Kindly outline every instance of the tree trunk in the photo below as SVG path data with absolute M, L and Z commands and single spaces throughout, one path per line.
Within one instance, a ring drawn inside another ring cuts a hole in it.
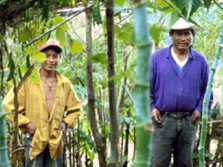
M 134 24 L 136 41 L 137 51 L 137 59 L 136 74 L 134 94 L 134 99 L 135 103 L 134 104 L 136 119 L 136 154 L 135 167 L 150 167 L 150 162 L 151 143 L 152 129 L 153 125 L 150 116 L 150 105 L 149 101 L 150 81 L 150 58 L 152 46 L 152 43 L 149 38 L 148 28 L 147 21 L 147 4 L 143 1 L 139 0 L 135 0 L 134 3 L 135 6 L 134 11 Z
M 86 47 L 88 60 L 87 61 L 87 76 L 88 96 L 88 113 L 87 113 L 90 124 L 92 131 L 92 132 L 96 145 L 99 158 L 99 161 L 100 167 L 105 167 L 107 166 L 106 161 L 106 139 L 105 135 L 100 135 L 99 130 L 97 124 L 96 114 L 95 107 L 95 97 L 93 84 L 92 73 L 92 64 L 89 60 L 90 56 L 92 56 L 92 8 L 88 8 L 87 10 L 86 8 L 86 41 L 87 45 Z M 103 136 L 105 137 L 100 137 Z
M 205 94 L 203 102 L 202 120 L 201 133 L 199 146 L 198 151 L 199 149 L 199 166 L 201 167 L 205 166 L 205 144 L 207 133 L 207 129 L 208 113 L 209 99 L 210 101 L 212 87 L 214 75 L 216 70 L 219 59 L 220 59 L 221 51 L 223 47 L 223 27 L 222 27 L 220 36 L 219 37 L 218 49 L 217 50 L 216 56 L 213 62 L 209 78 L 208 83 Z
M 108 64 L 108 80 L 109 78 L 108 85 L 109 101 L 110 121 L 110 143 L 111 141 L 110 149 L 111 153 L 110 154 L 110 159 L 109 166 L 112 167 L 116 167 L 118 164 L 119 151 L 118 150 L 118 140 L 119 138 L 117 117 L 116 108 L 115 88 L 115 85 L 114 80 L 111 80 L 109 79 L 115 75 L 114 60 L 114 33 L 113 28 L 114 24 L 114 20 L 113 15 L 114 17 L 113 7 L 114 3 L 113 0 L 107 0 L 106 7 L 106 17 L 107 37 L 107 42 L 108 50 L 107 48 Z
M 124 157 L 128 157 L 128 152 L 129 148 L 128 150 L 129 145 L 129 141 L 130 131 L 130 123 L 126 123 L 126 135 L 125 146 L 124 153 Z M 127 167 L 128 165 L 128 160 L 125 160 L 124 165 L 123 163 L 123 167 Z M 130 109 L 128 111 L 128 117 L 130 117 L 131 116 Z
M 5 127 L 5 123 L 4 118 L 5 114 L 2 113 L 1 97 L 1 90 L 0 93 L 0 133 L 1 131 L 0 136 L 0 167 L 10 167 L 9 162 L 8 155 L 8 151 L 6 139 Z

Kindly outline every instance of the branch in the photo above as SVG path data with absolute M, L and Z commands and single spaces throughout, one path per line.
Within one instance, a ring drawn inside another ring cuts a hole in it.
M 222 3 L 222 1 L 218 2 L 215 0 L 213 0 L 216 5 L 222 10 L 223 10 L 223 7 L 218 3 Z
M 180 9 L 178 9 L 173 5 L 166 0 L 162 0 L 166 3 L 175 10 L 176 10 L 176 11 L 180 16 L 186 20 L 187 20 L 184 16 L 179 10 Z
M 49 29 L 49 30 L 35 38 L 35 39 L 26 45 L 24 46 L 26 47 L 34 43 L 40 39 L 44 36 L 51 32 L 60 26 L 64 24 L 75 17 L 76 16 L 78 15 L 87 9 L 93 6 L 93 4 L 90 5 L 85 8 L 84 8 L 81 10 L 77 12 L 73 15 L 69 17 L 60 23 L 53 27 Z
M 134 105 L 134 102 L 135 104 L 134 99 L 129 90 L 125 85 L 123 85 L 127 92 L 130 98 Z

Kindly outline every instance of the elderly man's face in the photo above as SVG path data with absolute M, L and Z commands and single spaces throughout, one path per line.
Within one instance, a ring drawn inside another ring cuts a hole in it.
M 55 71 L 56 68 L 58 64 L 60 58 L 60 54 L 59 54 L 53 49 L 48 49 L 45 51 L 43 52 L 46 54 L 46 58 L 47 59 L 43 60 L 42 64 L 42 68 L 47 71 Z
M 184 30 L 174 30 L 172 35 L 171 36 L 175 49 L 180 50 L 185 50 L 189 49 L 190 46 L 193 40 L 193 36 L 191 31 L 190 29 L 186 29 Z

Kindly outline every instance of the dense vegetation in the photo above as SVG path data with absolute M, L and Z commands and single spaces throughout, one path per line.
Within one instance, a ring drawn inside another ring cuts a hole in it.
M 84 110 L 75 128 L 69 128 L 65 136 L 65 165 L 76 166 L 107 166 L 105 165 L 126 167 L 132 165 L 136 155 L 136 130 L 140 125 L 136 123 L 136 116 L 134 106 L 138 101 L 137 96 L 133 96 L 133 88 L 139 80 L 135 78 L 137 59 L 136 53 L 137 39 L 134 30 L 138 25 L 133 25 L 135 18 L 133 12 L 143 2 L 139 1 L 117 0 L 113 1 L 95 0 L 93 2 L 68 0 L 0 0 L 0 23 L 1 27 L 0 50 L 0 59 L 1 79 L 0 86 L 2 99 L 11 87 L 22 82 L 32 70 L 30 77 L 34 83 L 37 78 L 37 69 L 44 57 L 38 50 L 38 46 L 44 44 L 49 37 L 58 39 L 64 50 L 61 61 L 57 70 L 62 73 L 72 81 L 74 87 L 84 106 Z M 151 49 L 154 50 L 170 44 L 170 39 L 168 35 L 169 27 L 179 16 L 187 18 L 197 26 L 194 48 L 205 54 L 210 66 L 214 59 L 217 48 L 217 42 L 223 17 L 221 4 L 216 5 L 217 1 L 205 0 L 180 0 L 156 0 L 147 2 L 148 32 L 144 33 L 150 36 Z M 221 121 L 213 122 L 208 124 L 206 147 L 206 163 L 215 165 L 222 163 L 221 129 L 222 125 Z M 24 161 L 24 137 L 17 127 L 12 127 L 7 121 L 5 126 L 0 122 L 3 126 L 7 133 L 9 155 L 12 165 L 22 165 Z M 214 84 L 214 97 L 215 101 L 213 106 L 212 119 L 218 120 L 222 119 L 222 104 L 217 102 L 223 101 L 223 96 L 219 91 L 223 91 L 222 80 L 222 56 L 220 56 L 220 65 L 217 69 Z M 197 146 L 195 147 L 194 164 L 198 164 Z M 146 107 L 149 111 L 149 97 Z M 148 119 L 144 124 L 151 123 L 147 114 Z M 211 151 L 211 145 L 217 148 Z M 143 128 L 147 131 L 151 128 Z M 97 162 L 97 155 L 100 162 Z M 139 110 L 138 115 L 142 114 Z

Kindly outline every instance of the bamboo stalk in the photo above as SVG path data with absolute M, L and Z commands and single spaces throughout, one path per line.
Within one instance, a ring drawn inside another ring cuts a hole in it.
M 134 13 L 134 24 L 136 41 L 137 51 L 137 59 L 136 74 L 134 94 L 134 104 L 136 119 L 136 158 L 134 163 L 136 167 L 149 167 L 150 165 L 151 139 L 152 133 L 152 122 L 150 116 L 149 94 L 150 86 L 150 63 L 149 59 L 151 54 L 152 44 L 149 37 L 149 33 L 147 13 L 147 6 L 146 2 L 139 0 L 134 0 L 134 6 L 135 4 Z
M 1 97 L 1 90 L 0 93 L 0 167 L 10 167 L 9 162 L 8 155 L 8 151 L 6 139 L 5 126 L 5 122 L 4 120 L 6 113 L 3 114 L 2 112 Z
M 208 106 L 211 95 L 211 91 L 213 83 L 213 80 L 217 65 L 220 58 L 221 51 L 223 47 L 223 27 L 222 27 L 220 36 L 219 37 L 218 50 L 217 48 L 216 56 L 213 62 L 210 74 L 206 91 L 203 102 L 202 120 L 201 130 L 201 134 L 199 146 L 198 151 L 199 149 L 199 167 L 205 167 L 205 143 L 207 134 L 207 130 L 208 114 Z

